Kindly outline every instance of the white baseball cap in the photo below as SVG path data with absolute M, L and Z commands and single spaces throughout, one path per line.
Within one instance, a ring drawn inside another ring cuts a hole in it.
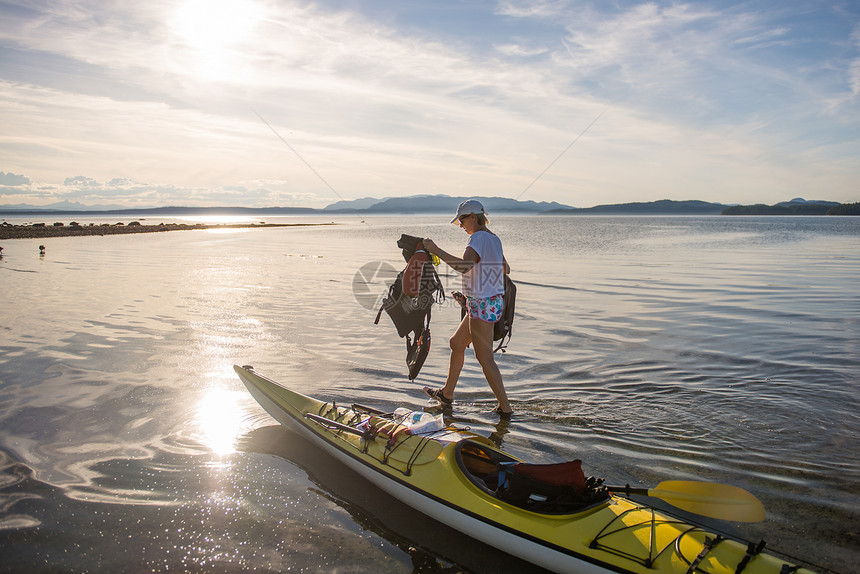
M 465 215 L 476 214 L 485 214 L 483 206 L 478 200 L 470 199 L 459 204 L 457 212 L 454 218 L 451 222 L 453 224 L 458 223 L 459 218 Z

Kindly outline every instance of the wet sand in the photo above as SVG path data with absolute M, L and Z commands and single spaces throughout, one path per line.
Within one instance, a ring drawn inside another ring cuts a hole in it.
M 272 224 L 261 223 L 249 224 L 178 224 L 174 223 L 153 225 L 145 225 L 138 222 L 132 222 L 128 224 L 121 223 L 113 224 L 61 225 L 34 224 L 28 225 L 0 225 L 0 240 L 87 236 L 96 236 L 141 233 L 148 233 L 184 230 L 226 229 L 292 227 L 331 225 L 337 225 L 333 223 L 306 223 Z

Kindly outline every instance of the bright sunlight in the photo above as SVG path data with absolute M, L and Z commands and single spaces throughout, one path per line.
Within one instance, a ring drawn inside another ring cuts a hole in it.
M 244 393 L 236 391 L 212 390 L 207 393 L 199 403 L 197 417 L 200 429 L 204 437 L 205 444 L 216 454 L 220 456 L 226 455 L 235 451 L 235 444 L 242 427 L 242 411 L 239 405 Z
M 188 45 L 200 49 L 219 49 L 242 41 L 246 39 L 261 16 L 261 10 L 256 4 L 248 0 L 186 0 L 175 14 L 173 28 Z
M 260 6 L 250 0 L 186 0 L 173 15 L 170 24 L 177 36 L 184 44 L 193 49 L 197 71 L 206 77 L 228 81 L 235 81 L 242 72 L 241 58 L 237 46 L 252 39 L 255 26 L 263 17 L 263 12 Z

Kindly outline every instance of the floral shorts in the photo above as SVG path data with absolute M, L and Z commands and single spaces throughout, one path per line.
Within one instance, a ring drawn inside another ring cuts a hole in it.
M 478 319 L 488 322 L 493 323 L 497 321 L 501 318 L 504 306 L 504 294 L 500 294 L 485 298 L 481 298 L 467 297 L 467 306 L 470 319 Z

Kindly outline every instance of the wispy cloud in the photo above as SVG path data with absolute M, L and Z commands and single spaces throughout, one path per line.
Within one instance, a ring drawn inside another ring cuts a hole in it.
M 525 43 L 509 43 L 497 45 L 495 47 L 497 51 L 506 56 L 532 57 L 544 54 L 548 52 L 548 49 L 544 46 L 529 46 L 527 42 Z
M 853 43 L 856 55 L 852 60 L 848 68 L 847 79 L 847 83 L 850 87 L 851 96 L 851 100 L 856 103 L 857 97 L 860 93 L 860 23 L 854 29 L 851 36 Z
M 562 15 L 567 15 L 572 8 L 579 8 L 578 3 L 574 0 L 499 0 L 496 9 L 496 13 L 500 15 L 522 18 L 551 18 Z

